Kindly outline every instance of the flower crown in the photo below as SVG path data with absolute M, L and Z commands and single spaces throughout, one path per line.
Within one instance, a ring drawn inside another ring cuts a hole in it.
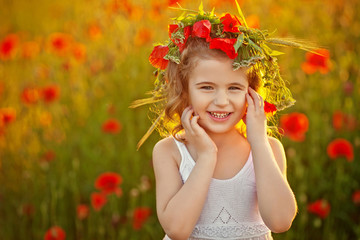
M 280 75 L 276 56 L 284 53 L 272 49 L 267 45 L 287 46 L 301 49 L 312 52 L 315 48 L 296 40 L 279 38 L 270 38 L 267 30 L 262 30 L 248 27 L 243 14 L 236 0 L 239 17 L 227 13 L 221 17 L 217 17 L 213 10 L 210 12 L 205 12 L 201 3 L 198 11 L 181 8 L 172 8 L 183 12 L 180 16 L 173 19 L 174 23 L 169 25 L 169 38 L 165 44 L 156 45 L 149 57 L 150 63 L 157 69 L 155 72 L 156 79 L 154 83 L 155 89 L 151 92 L 152 97 L 135 101 L 131 107 L 137 107 L 142 105 L 154 103 L 156 105 L 154 111 L 158 116 L 146 134 L 139 142 L 138 147 L 144 142 L 154 129 L 164 128 L 161 123 L 164 118 L 164 111 L 158 110 L 166 104 L 165 90 L 168 83 L 165 78 L 165 74 L 169 61 L 180 64 L 181 60 L 181 55 L 186 46 L 187 42 L 189 38 L 201 38 L 208 42 L 210 49 L 218 49 L 222 51 L 231 59 L 233 59 L 233 70 L 237 70 L 241 67 L 252 67 L 261 80 L 261 94 L 265 101 L 265 112 L 267 112 L 267 116 L 271 116 L 277 111 L 283 110 L 295 103 L 290 91 L 286 86 L 285 82 Z M 160 133 L 165 131 L 160 130 Z

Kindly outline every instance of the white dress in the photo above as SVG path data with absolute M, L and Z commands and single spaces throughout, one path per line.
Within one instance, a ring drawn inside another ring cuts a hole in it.
M 219 239 L 236 240 L 266 240 L 273 239 L 270 231 L 264 223 L 259 213 L 256 189 L 255 174 L 252 159 L 252 155 L 250 151 L 248 159 L 242 169 L 233 177 L 229 179 L 221 180 L 213 178 L 210 184 L 207 198 L 200 216 L 189 239 L 190 240 L 198 240 L 202 239 L 211 240 Z M 192 158 L 185 144 L 174 139 L 182 157 L 179 169 L 183 182 L 185 183 L 196 163 Z M 171 240 L 167 235 L 163 240 Z

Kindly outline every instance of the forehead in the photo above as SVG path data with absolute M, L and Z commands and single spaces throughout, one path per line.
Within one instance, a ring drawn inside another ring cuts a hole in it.
M 189 79 L 189 84 L 196 84 L 203 81 L 209 82 L 213 82 L 219 84 L 240 83 L 247 86 L 248 84 L 247 73 L 246 75 L 247 70 L 245 68 L 241 68 L 235 71 L 233 70 L 232 65 L 233 60 L 226 58 L 217 58 L 215 59 L 199 59 L 190 74 Z

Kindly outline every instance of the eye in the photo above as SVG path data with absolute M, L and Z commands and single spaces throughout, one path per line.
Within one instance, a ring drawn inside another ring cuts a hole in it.
M 212 90 L 213 89 L 212 86 L 201 86 L 200 90 L 201 89 L 206 90 Z
M 239 91 L 244 90 L 242 88 L 234 86 L 229 87 L 229 90 L 237 90 Z

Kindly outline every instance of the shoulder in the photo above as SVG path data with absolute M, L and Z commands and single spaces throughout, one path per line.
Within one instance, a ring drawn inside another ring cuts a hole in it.
M 179 151 L 173 138 L 171 137 L 166 137 L 156 143 L 153 149 L 153 158 L 154 164 L 159 163 L 157 162 L 169 161 L 169 159 L 172 159 L 176 161 L 176 162 L 180 161 L 181 156 Z
M 276 161 L 280 169 L 285 176 L 286 174 L 286 158 L 284 148 L 281 142 L 277 139 L 273 137 L 268 137 L 268 142 L 269 140 L 270 145 Z

